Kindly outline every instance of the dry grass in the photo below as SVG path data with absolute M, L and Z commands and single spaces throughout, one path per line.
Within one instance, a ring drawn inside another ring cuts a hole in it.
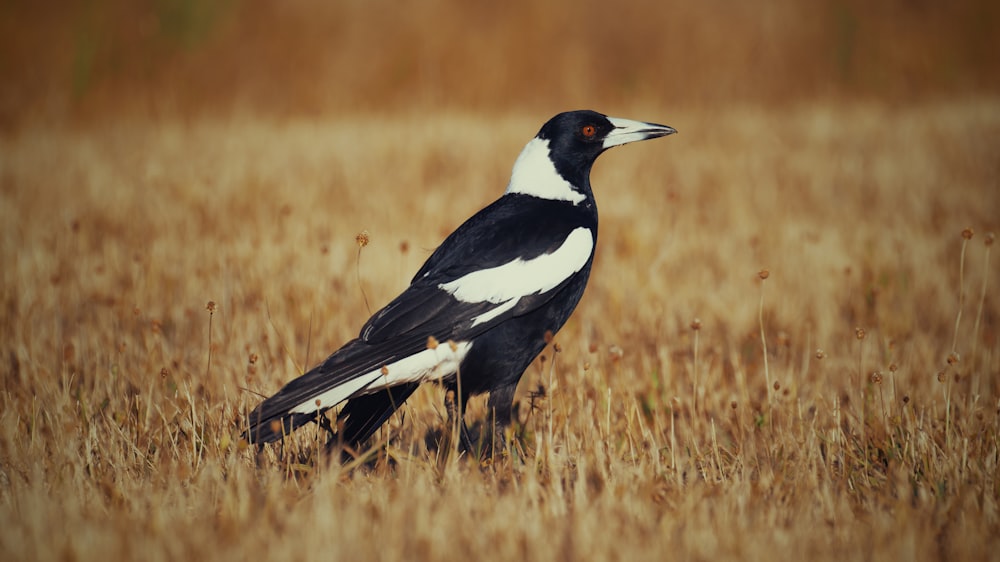
M 420 391 L 379 435 L 382 451 L 376 466 L 352 471 L 322 463 L 311 429 L 258 457 L 237 442 L 241 416 L 260 398 L 352 336 L 368 315 L 357 276 L 374 307 L 392 298 L 444 234 L 501 191 L 516 153 L 545 117 L 519 114 L 496 120 L 459 114 L 305 122 L 217 121 L 116 122 L 84 129 L 28 129 L 0 141 L 0 222 L 3 226 L 0 421 L 0 558 L 5 560 L 182 559 L 598 559 L 996 559 L 1000 544 L 1000 352 L 999 255 L 990 257 L 985 234 L 1000 227 L 1000 106 L 993 100 L 890 109 L 865 105 L 691 112 L 640 106 L 614 113 L 674 124 L 680 135 L 611 152 L 599 162 L 593 178 L 603 217 L 597 265 L 582 307 L 520 384 L 522 451 L 484 467 L 428 447 L 424 437 L 443 426 L 442 392 L 433 387 Z M 355 235 L 365 228 L 372 238 L 358 265 Z

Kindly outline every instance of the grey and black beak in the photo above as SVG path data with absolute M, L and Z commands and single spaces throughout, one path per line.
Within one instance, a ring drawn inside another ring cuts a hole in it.
M 614 146 L 666 136 L 678 132 L 673 128 L 668 126 L 620 118 L 608 117 L 614 128 L 604 139 L 603 147 L 606 149 Z

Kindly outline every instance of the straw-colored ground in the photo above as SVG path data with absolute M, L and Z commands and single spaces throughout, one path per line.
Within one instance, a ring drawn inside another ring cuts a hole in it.
M 411 117 L 269 122 L 238 119 L 196 122 L 123 120 L 80 128 L 29 128 L 0 140 L 0 221 L 2 225 L 0 343 L 0 559 L 367 560 L 371 559 L 676 560 L 766 559 L 853 560 L 997 559 L 1000 548 L 1000 260 L 986 233 L 1000 227 L 1000 104 L 971 100 L 894 109 L 858 105 L 705 111 L 636 106 L 612 113 L 674 125 L 679 135 L 615 150 L 599 159 L 593 178 L 602 218 L 597 264 L 581 307 L 520 386 L 519 450 L 485 467 L 432 446 L 444 416 L 440 388 L 426 387 L 378 434 L 379 463 L 352 471 L 324 464 L 311 428 L 257 457 L 238 441 L 243 413 L 356 333 L 372 309 L 394 297 L 444 234 L 501 193 L 516 153 L 548 116 L 524 113 L 496 118 L 444 112 Z M 364 229 L 372 240 L 360 253 L 354 237 Z M 477 400 L 469 419 L 484 414 Z

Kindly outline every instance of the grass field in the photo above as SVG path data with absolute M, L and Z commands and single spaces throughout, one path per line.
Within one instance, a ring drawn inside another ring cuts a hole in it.
M 434 445 L 445 419 L 440 388 L 422 388 L 377 436 L 378 462 L 354 471 L 325 463 L 312 428 L 257 456 L 238 441 L 243 417 L 260 399 L 353 336 L 369 314 L 396 294 L 444 235 L 502 191 L 515 155 L 548 116 L 517 112 L 496 119 L 453 111 L 420 116 L 264 121 L 247 117 L 192 121 L 125 119 L 82 127 L 28 128 L 0 139 L 0 208 L 3 312 L 0 316 L 0 560 L 228 560 L 397 559 L 640 560 L 804 559 L 813 560 L 986 560 L 1000 557 L 1000 259 L 988 233 L 1000 227 L 1000 103 L 975 99 L 892 108 L 860 104 L 728 109 L 709 113 L 642 105 L 612 113 L 674 125 L 678 136 L 611 151 L 597 163 L 593 179 L 603 221 L 595 270 L 579 311 L 521 381 L 517 448 L 486 466 Z M 484 404 L 470 404 L 470 421 L 483 416 Z M 354 238 L 364 230 L 371 240 L 362 250 Z

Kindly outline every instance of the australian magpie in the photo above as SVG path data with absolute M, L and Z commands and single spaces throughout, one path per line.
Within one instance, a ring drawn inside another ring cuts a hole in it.
M 488 392 L 494 432 L 510 423 L 514 390 L 523 373 L 570 316 L 582 296 L 590 274 L 597 237 L 598 215 L 589 175 L 596 158 L 610 147 L 676 133 L 668 126 L 610 117 L 591 111 L 571 111 L 549 119 L 516 159 L 507 189 L 500 198 L 468 219 L 441 243 L 415 275 L 408 288 L 368 320 L 357 337 L 257 406 L 249 415 L 245 438 L 256 444 L 272 442 L 309 421 L 316 421 L 335 435 L 330 440 L 357 451 L 423 381 L 442 381 L 445 386 L 450 416 L 457 397 L 459 421 L 468 397 Z M 323 413 L 345 401 L 334 428 Z M 472 447 L 467 428 L 461 421 L 463 446 Z

